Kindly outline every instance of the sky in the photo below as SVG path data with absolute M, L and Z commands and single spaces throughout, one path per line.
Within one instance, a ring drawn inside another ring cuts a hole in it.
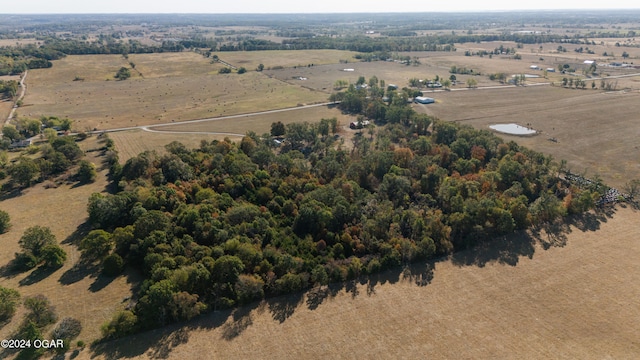
M 365 12 L 415 12 L 525 10 L 574 9 L 640 9 L 640 0 L 597 1 L 593 0 L 537 0 L 533 1 L 487 0 L 452 0 L 431 1 L 427 0 L 415 1 L 367 0 L 181 0 L 76 0 L 29 0 L 31 1 L 13 2 L 7 12 L 15 14 L 83 13 L 210 13 L 214 14 L 227 13 L 342 13 Z

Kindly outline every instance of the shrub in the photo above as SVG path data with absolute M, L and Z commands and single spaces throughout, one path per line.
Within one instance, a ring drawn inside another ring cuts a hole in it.
M 91 183 L 95 181 L 97 175 L 96 168 L 94 164 L 86 160 L 82 160 L 79 164 L 79 168 L 76 175 L 78 179 L 81 183 Z
M 104 324 L 101 328 L 102 333 L 104 338 L 117 338 L 125 336 L 133 333 L 136 327 L 137 320 L 137 316 L 132 312 L 128 310 L 124 310 L 117 313 L 109 322 Z
M 62 267 L 67 257 L 66 253 L 59 245 L 51 244 L 53 245 L 48 245 L 42 248 L 41 253 L 41 258 L 44 262 L 44 266 L 50 268 L 57 268 Z
M 124 261 L 120 255 L 114 253 L 106 257 L 103 263 L 103 268 L 102 273 L 108 276 L 116 276 L 120 274 L 123 270 L 124 266 Z
M 25 298 L 24 303 L 25 307 L 29 309 L 30 313 L 27 315 L 26 320 L 34 323 L 37 327 L 41 328 L 49 324 L 55 323 L 57 316 L 55 312 L 55 308 L 51 304 L 49 300 L 43 295 L 36 295 L 36 296 Z
M 16 290 L 11 289 L 0 286 L 0 322 L 8 320 L 14 315 L 15 311 L 20 295 Z
M 63 339 L 66 341 L 71 340 L 75 338 L 79 335 L 82 330 L 82 326 L 80 321 L 73 318 L 67 317 L 62 320 L 56 327 L 52 333 L 52 338 L 57 339 Z
M 9 214 L 5 211 L 0 210 L 0 234 L 4 233 L 11 227 Z

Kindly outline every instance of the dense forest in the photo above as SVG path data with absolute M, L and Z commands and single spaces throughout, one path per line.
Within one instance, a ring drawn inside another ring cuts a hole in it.
M 102 264 L 104 274 L 115 276 L 128 266 L 138 269 L 146 278 L 133 302 L 102 327 L 105 337 L 114 337 L 191 318 L 207 310 L 230 307 L 275 295 L 296 292 L 321 284 L 343 281 L 422 259 L 446 255 L 508 233 L 592 207 L 599 191 L 593 187 L 578 188 L 559 178 L 560 167 L 548 157 L 499 138 L 488 132 L 437 120 L 415 113 L 399 93 L 385 92 L 392 102 L 383 102 L 374 88 L 370 90 L 348 89 L 341 97 L 358 97 L 362 106 L 344 110 L 363 113 L 372 106 L 384 106 L 385 116 L 371 117 L 379 126 L 369 126 L 354 135 L 352 148 L 346 145 L 336 119 L 324 119 L 317 123 L 273 123 L 271 134 L 247 134 L 238 145 L 230 141 L 202 141 L 200 148 L 188 149 L 177 141 L 166 146 L 167 153 L 144 152 L 120 165 L 116 152 L 109 151 L 110 177 L 118 190 L 110 194 L 93 193 L 88 202 L 89 221 L 93 228 L 79 244 L 86 262 Z

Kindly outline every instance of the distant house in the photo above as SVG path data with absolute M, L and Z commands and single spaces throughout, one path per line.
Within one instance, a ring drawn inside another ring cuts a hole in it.
M 587 65 L 590 65 L 595 63 L 595 61 L 593 60 L 585 60 L 583 63 Z
M 428 97 L 419 96 L 414 99 L 414 101 L 417 103 L 424 104 L 428 104 L 435 103 L 435 99 Z
M 353 129 L 361 129 L 369 125 L 371 123 L 367 120 L 364 120 L 362 121 L 351 122 L 350 124 L 350 128 Z
M 547 68 L 546 71 L 549 72 L 554 72 L 557 70 L 554 68 Z
M 531 64 L 530 69 L 535 70 L 540 70 L 540 67 L 537 65 L 532 65 Z
M 32 144 L 32 140 L 30 139 L 26 139 L 24 140 L 16 141 L 12 143 L 9 145 L 9 149 L 14 149 L 25 148 L 31 145 Z

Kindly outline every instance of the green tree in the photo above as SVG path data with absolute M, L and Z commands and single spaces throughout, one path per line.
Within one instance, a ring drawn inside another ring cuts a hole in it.
M 43 133 L 47 141 L 52 142 L 58 135 L 56 130 L 52 128 L 45 128 L 43 131 Z
M 50 268 L 58 268 L 63 266 L 67 256 L 66 252 L 59 246 L 55 244 L 44 246 L 41 250 L 41 258 L 44 262 L 44 266 Z
M 8 124 L 2 127 L 2 133 L 4 138 L 8 138 L 12 141 L 14 141 L 20 138 L 20 134 L 18 130 L 17 130 L 15 126 Z
M 134 333 L 137 327 L 138 318 L 132 311 L 128 310 L 122 310 L 114 315 L 114 317 L 108 322 L 102 325 L 101 329 L 103 337 L 107 339 L 112 338 L 119 338 Z
M 49 228 L 37 225 L 26 229 L 19 241 L 20 246 L 25 253 L 34 255 L 35 257 L 39 259 L 42 253 L 43 248 L 49 245 L 56 245 L 56 241 L 55 237 Z
M 260 72 L 264 70 L 264 66 L 263 64 L 259 64 L 256 69 L 256 71 Z
M 217 282 L 223 283 L 234 284 L 236 283 L 240 274 L 241 274 L 245 267 L 241 260 L 238 257 L 230 255 L 224 255 L 215 261 L 213 268 L 212 274 Z
M 78 179 L 81 183 L 89 183 L 94 182 L 97 176 L 96 168 L 94 164 L 86 160 L 79 161 L 79 167 L 76 175 Z
M 124 262 L 121 256 L 115 253 L 109 255 L 104 259 L 103 264 L 103 268 L 102 272 L 108 276 L 116 276 L 123 272 L 124 266 Z
M 131 70 L 125 67 L 121 67 L 117 72 L 114 77 L 115 78 L 122 81 L 123 80 L 125 80 L 131 77 Z
M 237 73 L 239 74 L 243 74 L 247 72 L 247 69 L 243 67 L 239 67 L 241 68 L 238 68 Z
M 13 165 L 9 170 L 9 174 L 11 175 L 12 179 L 22 186 L 26 187 L 30 185 L 32 181 L 40 171 L 39 167 L 33 159 L 25 157 L 22 157 L 17 164 Z
M 83 238 L 80 243 L 80 248 L 85 256 L 91 259 L 101 259 L 108 255 L 114 247 L 115 245 L 113 240 L 111 234 L 101 229 L 89 231 L 86 237 Z
M 278 122 L 273 122 L 271 125 L 271 136 L 281 136 L 285 134 L 286 130 L 285 125 L 280 121 L 276 121 Z
M 477 86 L 477 80 L 474 78 L 470 78 L 466 81 L 468 88 L 476 88 Z
M 10 229 L 11 225 L 10 220 L 10 216 L 6 211 L 0 210 L 0 234 L 4 233 Z
M 0 286 L 0 323 L 10 320 L 15 313 L 16 307 L 20 298 L 20 294 L 16 290 Z

